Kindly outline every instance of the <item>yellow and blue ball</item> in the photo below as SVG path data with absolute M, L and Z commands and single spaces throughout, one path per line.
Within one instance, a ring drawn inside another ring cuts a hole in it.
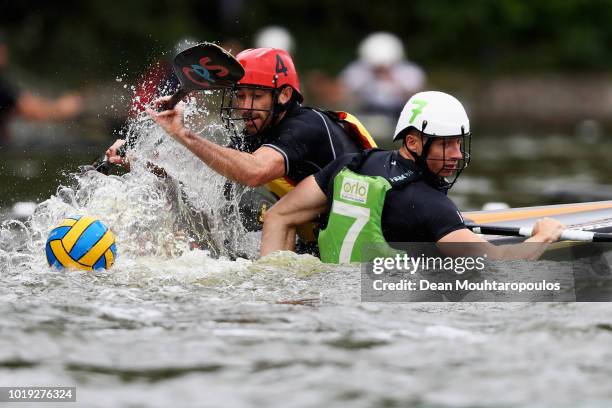
M 98 219 L 87 216 L 77 216 L 64 219 L 61 223 L 51 231 L 46 243 L 46 255 L 49 265 L 60 268 L 85 270 L 90 271 L 100 269 L 109 269 L 115 261 L 117 251 L 114 234 Z

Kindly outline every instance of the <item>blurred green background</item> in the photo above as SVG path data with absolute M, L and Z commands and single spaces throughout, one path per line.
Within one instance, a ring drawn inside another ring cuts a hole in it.
M 357 44 L 370 31 L 391 30 L 404 40 L 410 58 L 431 70 L 457 70 L 479 75 L 540 71 L 593 72 L 606 71 L 612 63 L 612 53 L 608 52 L 612 37 L 612 2 L 605 0 L 541 0 L 409 1 L 352 2 L 300 0 L 220 1 L 181 0 L 152 2 L 143 0 L 116 3 L 100 0 L 43 2 L 42 1 L 3 1 L 0 23 L 7 34 L 15 63 L 41 76 L 57 76 L 64 84 L 76 85 L 128 72 L 137 73 L 156 55 L 172 47 L 176 40 L 187 35 L 214 42 L 234 37 L 247 46 L 258 28 L 274 23 L 289 28 L 298 44 L 295 56 L 302 70 L 320 67 L 335 73 L 354 57 Z

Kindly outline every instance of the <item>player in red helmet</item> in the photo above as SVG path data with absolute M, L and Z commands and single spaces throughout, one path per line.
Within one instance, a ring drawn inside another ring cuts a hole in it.
M 189 149 L 214 170 L 232 180 L 248 186 L 259 186 L 285 176 L 285 181 L 293 185 L 317 171 L 335 158 L 347 153 L 357 152 L 374 144 L 366 130 L 357 123 L 350 122 L 351 116 L 343 113 L 339 115 L 301 106 L 302 98 L 298 75 L 291 57 L 285 50 L 270 48 L 257 48 L 243 51 L 236 57 L 245 69 L 245 75 L 235 87 L 226 93 L 221 109 L 221 115 L 226 125 L 234 130 L 236 136 L 228 147 L 220 146 L 195 134 L 184 126 L 182 104 L 171 110 L 160 112 L 148 111 L 152 118 L 170 135 Z M 121 163 L 121 158 L 116 155 L 117 143 L 106 152 L 111 163 Z
M 224 122 L 234 133 L 230 146 L 224 147 L 201 137 L 185 127 L 183 121 L 183 104 L 179 103 L 174 109 L 161 112 L 148 110 L 149 115 L 171 136 L 186 147 L 212 169 L 233 181 L 252 187 L 264 185 L 277 196 L 282 196 L 303 179 L 315 173 L 336 158 L 348 153 L 354 153 L 375 145 L 367 131 L 352 116 L 345 113 L 327 112 L 301 106 L 303 99 L 300 89 L 299 79 L 291 57 L 285 50 L 270 48 L 247 49 L 236 56 L 245 69 L 245 75 L 233 89 L 225 92 L 221 109 L 221 115 Z M 120 143 L 115 143 L 107 152 L 110 163 L 121 163 L 121 158 L 115 153 Z M 160 98 L 160 103 L 170 97 Z
M 242 129 L 245 134 L 252 136 L 263 132 L 265 128 L 276 123 L 280 115 L 290 107 L 292 100 L 300 103 L 304 100 L 300 90 L 299 79 L 292 60 L 288 53 L 284 50 L 267 48 L 247 49 L 237 55 L 237 59 L 245 68 L 245 75 L 234 89 L 224 94 L 221 110 L 222 118 L 227 127 L 234 129 Z M 265 101 L 261 104 L 260 97 L 269 94 L 272 98 L 271 104 Z

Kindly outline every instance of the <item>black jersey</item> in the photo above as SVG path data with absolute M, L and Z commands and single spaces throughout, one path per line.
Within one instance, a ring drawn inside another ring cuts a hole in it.
M 252 152 L 262 146 L 270 147 L 278 152 L 283 156 L 285 165 L 285 175 L 291 180 L 296 183 L 319 171 L 329 163 L 339 157 L 349 153 L 357 153 L 364 149 L 356 141 L 352 139 L 342 127 L 323 112 L 313 109 L 293 104 L 279 123 L 256 137 L 243 136 L 242 140 L 234 139 L 229 146 L 243 151 Z
M 393 189 L 388 191 L 386 196 L 382 214 L 382 229 L 384 237 L 387 242 L 435 242 L 451 232 L 465 228 L 464 222 L 456 206 L 447 196 L 444 190 L 435 188 L 435 181 L 422 178 L 400 189 Z M 359 173 L 363 175 L 384 177 L 388 180 L 405 174 L 408 170 L 419 171 L 414 162 L 401 156 L 398 151 L 378 151 L 369 155 L 360 168 Z M 332 203 L 334 177 L 357 155 L 349 154 L 331 163 L 320 172 L 315 175 L 316 182 Z

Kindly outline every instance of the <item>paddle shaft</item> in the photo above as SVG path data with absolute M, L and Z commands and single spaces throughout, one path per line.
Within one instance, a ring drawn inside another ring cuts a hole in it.
M 531 237 L 533 234 L 533 228 L 529 227 L 515 227 L 488 225 L 483 225 L 466 223 L 466 227 L 472 230 L 474 233 L 488 235 L 515 236 Z M 612 233 L 601 233 L 589 231 L 565 229 L 562 233 L 559 239 L 560 240 L 594 242 L 612 242 Z

